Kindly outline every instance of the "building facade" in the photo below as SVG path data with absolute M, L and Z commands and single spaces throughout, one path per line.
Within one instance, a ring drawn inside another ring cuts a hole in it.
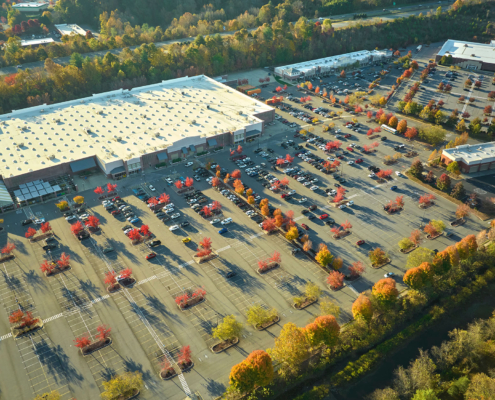
M 462 173 L 467 174 L 492 170 L 495 170 L 495 142 L 490 142 L 477 145 L 463 145 L 448 149 L 443 150 L 441 157 L 442 162 L 447 165 L 454 161 L 457 162 Z
M 465 69 L 495 71 L 495 41 L 493 40 L 488 44 L 451 40 L 447 40 L 435 57 L 436 62 L 438 63 L 442 62 L 443 65 L 455 65 Z

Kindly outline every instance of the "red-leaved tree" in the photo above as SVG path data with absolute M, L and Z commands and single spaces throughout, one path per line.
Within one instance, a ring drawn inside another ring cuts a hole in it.
M 233 171 L 230 176 L 235 179 L 240 179 L 241 177 L 241 171 L 238 169 L 237 169 Z
M 52 264 L 45 260 L 40 266 L 41 271 L 46 274 L 50 274 L 55 269 L 55 265 Z
M 16 247 L 14 243 L 9 242 L 2 248 L 1 253 L 4 254 L 8 254 L 12 253 L 15 249 Z
M 191 362 L 191 350 L 189 344 L 188 346 L 184 346 L 180 349 L 178 359 L 178 363 L 184 366 L 186 366 L 190 364 Z
M 333 202 L 339 202 L 343 200 L 344 198 L 345 190 L 346 192 L 345 188 L 341 187 L 337 188 L 337 193 L 333 200 Z
M 31 227 L 30 226 L 25 234 L 25 237 L 27 238 L 31 238 L 38 232 L 33 228 Z
M 207 237 L 204 237 L 199 243 L 200 246 L 205 249 L 210 249 L 212 245 L 212 241 L 211 238 Z
M 57 262 L 58 265 L 60 269 L 64 269 L 70 266 L 70 255 L 69 255 L 64 252 L 63 252 L 60 257 L 60 258 Z
M 238 145 L 237 149 L 236 150 L 237 153 L 240 154 L 242 153 L 243 149 L 241 145 Z
M 345 275 L 340 272 L 336 271 L 331 271 L 327 278 L 327 282 L 330 286 L 331 288 L 336 290 L 337 289 L 341 288 L 343 286 L 344 276 Z
M 121 271 L 120 272 L 120 277 L 123 279 L 129 279 L 132 274 L 132 270 L 131 268 L 127 268 Z
M 141 238 L 141 236 L 138 229 L 134 228 L 127 234 L 130 239 L 134 241 L 135 240 L 140 240 Z
M 202 209 L 203 212 L 205 217 L 207 218 L 211 216 L 212 215 L 212 211 L 209 206 L 204 206 Z
M 155 206 L 158 204 L 159 204 L 159 200 L 155 197 L 150 197 L 152 198 L 148 199 L 147 203 L 150 205 Z
M 356 278 L 360 276 L 365 272 L 365 268 L 364 264 L 361 261 L 357 261 L 353 263 L 351 267 L 349 267 L 349 271 L 351 278 Z
M 142 225 L 139 230 L 139 231 L 142 235 L 146 237 L 151 235 L 151 232 L 148 225 Z
M 262 223 L 262 227 L 264 231 L 270 232 L 276 229 L 276 223 L 275 218 L 268 218 Z
M 95 193 L 100 195 L 103 194 L 104 194 L 104 189 L 103 191 L 102 187 L 98 186 L 100 187 L 97 187 L 94 191 Z
M 194 182 L 194 180 L 192 178 L 188 177 L 186 177 L 185 184 L 186 187 L 190 187 L 193 186 Z
M 73 234 L 76 235 L 80 233 L 84 228 L 84 227 L 81 222 L 82 221 L 78 221 L 74 224 L 70 226 L 72 227 L 70 228 Z
M 86 334 L 86 336 L 82 336 L 77 338 L 74 340 L 75 344 L 75 346 L 81 349 L 82 349 L 90 345 L 91 343 L 91 339 L 89 338 L 89 334 Z
M 46 222 L 41 224 L 40 228 L 42 232 L 42 233 L 46 233 L 52 230 L 52 229 L 49 222 Z
M 274 252 L 269 258 L 270 261 L 273 262 L 280 263 L 281 261 L 281 256 L 279 252 L 278 251 L 274 251 Z
M 181 181 L 179 180 L 178 180 L 174 183 L 177 188 L 178 189 L 182 189 L 183 187 L 183 185 Z
M 159 197 L 158 199 L 161 204 L 168 204 L 170 201 L 170 196 L 164 193 L 162 193 Z
M 290 164 L 294 161 L 294 157 L 289 154 L 287 154 L 285 158 L 286 161 Z
M 111 328 L 106 325 L 100 325 L 97 327 L 97 331 L 96 338 L 101 341 L 105 341 L 110 335 L 111 331 Z
M 341 224 L 341 228 L 346 231 L 351 229 L 352 227 L 351 223 L 347 220 L 345 222 Z
M 96 229 L 98 228 L 100 224 L 100 220 L 95 216 L 94 215 L 90 215 L 85 223 L 85 225 L 90 227 L 94 229 Z
M 107 183 L 107 191 L 108 193 L 112 193 L 112 192 L 116 191 L 117 185 L 118 184 L 115 184 Z
M 220 202 L 215 200 L 216 201 L 213 201 L 211 208 L 213 210 L 221 210 L 222 206 Z
M 213 187 L 217 187 L 220 186 L 221 182 L 219 178 L 218 177 L 214 177 L 212 180 L 212 185 Z

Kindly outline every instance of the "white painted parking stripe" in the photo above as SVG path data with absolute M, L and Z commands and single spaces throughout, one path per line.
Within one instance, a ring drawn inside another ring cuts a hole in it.
M 0 341 L 7 339 L 12 337 L 12 333 L 9 333 L 0 337 Z
M 230 249 L 232 247 L 229 245 L 227 246 L 226 246 L 220 249 L 216 250 L 216 253 L 219 253 L 226 250 Z
M 250 239 L 254 239 L 264 234 L 263 233 L 262 231 L 261 233 L 260 233 L 253 235 L 250 236 Z

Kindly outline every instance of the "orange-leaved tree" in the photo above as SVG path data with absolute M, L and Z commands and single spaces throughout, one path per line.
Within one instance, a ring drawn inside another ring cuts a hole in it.
M 352 306 L 352 312 L 355 319 L 362 318 L 367 321 L 371 321 L 373 314 L 373 307 L 370 299 L 362 292 L 354 302 Z
M 375 283 L 372 289 L 372 293 L 373 295 L 381 305 L 387 307 L 393 305 L 396 301 L 398 297 L 398 291 L 396 288 L 396 283 L 394 279 L 390 278 L 384 278 Z
M 241 393 L 251 392 L 258 387 L 266 386 L 272 382 L 274 375 L 272 360 L 269 354 L 262 350 L 255 350 L 242 362 L 232 367 L 229 377 L 229 383 L 235 390 Z
M 330 286 L 331 288 L 335 290 L 340 288 L 343 286 L 344 274 L 341 273 L 337 271 L 331 271 L 327 278 L 327 282 Z
M 304 329 L 309 342 L 313 347 L 317 347 L 324 345 L 328 347 L 332 347 L 336 345 L 338 341 L 340 334 L 340 326 L 336 319 L 333 315 L 326 315 L 317 317 L 314 322 L 307 325 Z

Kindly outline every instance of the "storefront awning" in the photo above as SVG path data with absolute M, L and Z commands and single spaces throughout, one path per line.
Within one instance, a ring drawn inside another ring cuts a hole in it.
M 95 167 L 96 167 L 96 164 L 93 158 L 89 158 L 87 159 L 75 161 L 70 163 L 70 167 L 72 171 L 72 172 L 76 173 L 85 170 Z
M 246 132 L 246 138 L 260 135 L 261 133 L 261 131 L 257 130 L 251 130 L 253 131 Z
M 182 147 L 181 150 L 183 154 L 187 154 L 188 152 L 187 148 L 186 147 Z
M 117 167 L 111 170 L 110 173 L 112 175 L 120 173 L 127 171 L 126 170 L 124 166 L 120 166 L 118 167 Z
M 168 158 L 167 154 L 168 153 L 165 152 L 157 154 L 157 157 L 159 161 L 167 160 Z
M 192 152 L 196 152 L 196 149 L 194 145 L 190 145 L 189 148 Z
M 208 145 L 208 146 L 213 147 L 218 145 L 216 139 L 212 138 L 214 139 L 210 139 L 207 141 Z

